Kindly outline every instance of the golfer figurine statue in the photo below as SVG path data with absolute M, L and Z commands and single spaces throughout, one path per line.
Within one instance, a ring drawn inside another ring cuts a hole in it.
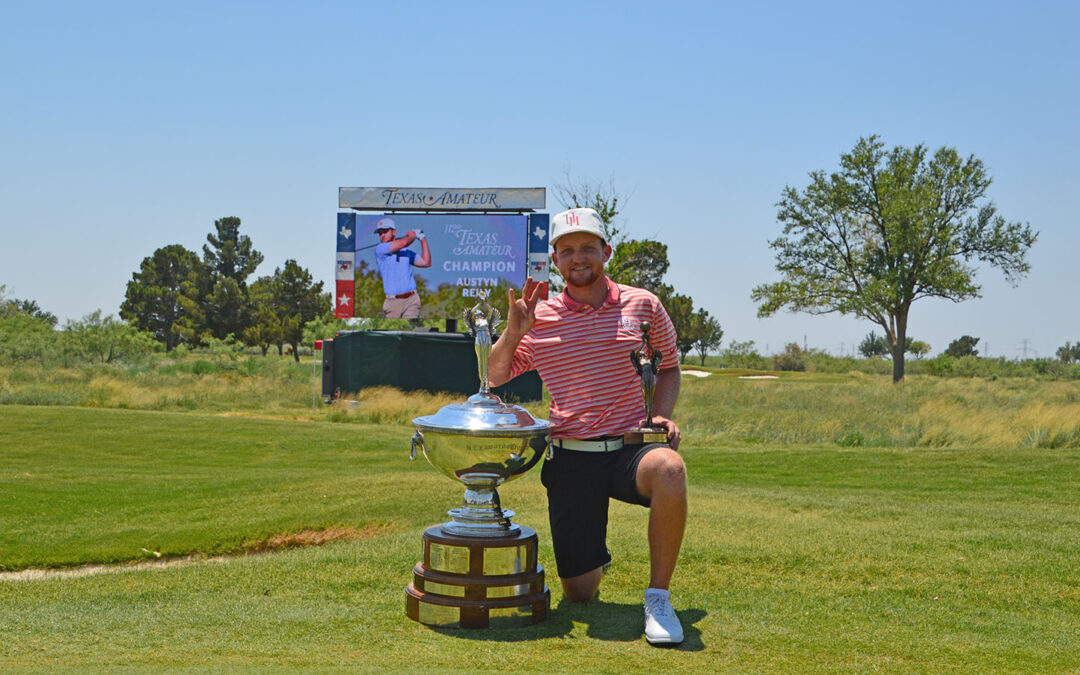
M 656 376 L 659 370 L 662 359 L 662 353 L 652 347 L 649 335 L 651 325 L 647 322 L 641 322 L 640 328 L 642 335 L 642 340 L 640 345 L 630 353 L 631 361 L 638 375 L 641 379 L 641 387 L 644 399 L 645 409 L 645 422 L 643 426 L 624 433 L 624 442 L 628 444 L 655 443 L 665 443 L 667 439 L 667 433 L 665 429 L 653 425 L 653 402 L 655 390 Z
M 463 316 L 464 321 L 470 332 L 474 337 L 474 347 L 477 358 L 478 372 L 480 379 L 480 395 L 489 395 L 489 384 L 487 380 L 489 354 L 493 345 L 492 333 L 501 319 L 499 311 L 487 302 L 489 293 L 486 289 L 479 291 L 479 302 L 472 308 L 464 311 Z

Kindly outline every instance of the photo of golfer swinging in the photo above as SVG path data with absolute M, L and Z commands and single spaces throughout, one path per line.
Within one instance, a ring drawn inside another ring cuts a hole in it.
M 413 273 L 412 267 L 427 268 L 432 264 L 428 242 L 423 230 L 409 230 L 402 237 L 397 238 L 395 221 L 388 217 L 384 217 L 377 222 L 374 232 L 380 241 L 374 248 L 376 262 L 383 285 L 385 295 L 382 316 L 388 318 L 420 319 L 421 303 Z M 408 247 L 418 239 L 422 250 L 419 255 Z

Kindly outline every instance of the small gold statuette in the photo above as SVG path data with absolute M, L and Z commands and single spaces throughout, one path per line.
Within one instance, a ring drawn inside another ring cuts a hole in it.
M 638 375 L 641 379 L 641 387 L 644 400 L 646 416 L 646 422 L 644 426 L 624 433 L 624 442 L 628 444 L 657 443 L 665 443 L 667 439 L 667 432 L 664 428 L 653 425 L 653 402 L 655 391 L 656 379 L 662 359 L 662 353 L 652 347 L 649 334 L 651 326 L 648 322 L 641 322 L 640 327 L 642 335 L 642 340 L 640 345 L 630 353 L 631 361 Z

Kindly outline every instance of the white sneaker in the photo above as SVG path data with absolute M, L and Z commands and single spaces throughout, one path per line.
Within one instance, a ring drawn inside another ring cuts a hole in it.
M 645 635 L 648 642 L 655 645 L 680 644 L 684 638 L 682 626 L 670 602 L 670 593 L 646 593 L 644 602 L 645 624 Z

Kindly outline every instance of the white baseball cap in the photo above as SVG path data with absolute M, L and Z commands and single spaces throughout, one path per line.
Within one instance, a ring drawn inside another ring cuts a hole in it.
M 383 218 L 378 221 L 374 230 L 377 233 L 383 230 L 387 230 L 392 229 L 396 230 L 396 224 L 391 218 L 387 217 L 388 218 Z
M 561 212 L 553 216 L 551 234 L 549 242 L 553 247 L 558 239 L 565 235 L 577 232 L 583 232 L 595 235 L 606 242 L 603 226 L 603 222 L 597 211 L 591 208 L 576 208 Z

